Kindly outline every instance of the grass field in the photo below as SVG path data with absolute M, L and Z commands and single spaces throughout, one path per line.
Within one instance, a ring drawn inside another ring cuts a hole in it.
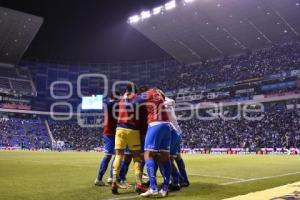
M 93 185 L 93 182 L 96 175 L 101 154 L 99 153 L 76 153 L 66 152 L 62 153 L 48 152 L 0 152 L 0 200 L 80 200 L 94 199 L 101 200 L 115 200 L 136 199 L 138 198 L 132 190 L 123 190 L 121 195 L 117 196 L 112 196 L 109 187 L 100 188 Z M 173 200 L 196 200 L 200 199 L 209 200 L 226 198 L 287 184 L 300 181 L 300 156 L 273 156 L 239 155 L 189 155 L 184 156 L 191 182 L 191 186 L 176 193 L 171 193 L 168 199 Z M 132 171 L 129 171 L 129 181 L 132 180 Z

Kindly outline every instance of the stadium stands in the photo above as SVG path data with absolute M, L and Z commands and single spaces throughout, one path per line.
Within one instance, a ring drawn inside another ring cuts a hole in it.
M 11 79 L 13 80 L 10 80 L 12 87 L 15 93 L 29 96 L 34 96 L 34 90 L 33 88 L 30 80 L 15 79 Z
M 49 120 L 49 126 L 52 133 L 56 141 L 64 141 L 65 143 L 65 148 L 67 149 L 80 150 L 88 151 L 86 150 L 92 150 L 95 148 L 99 147 L 101 139 L 101 129 L 99 128 L 83 128 L 79 126 L 76 120 L 64 121 L 59 121 Z
M 8 79 L 6 78 L 0 78 L 0 89 L 1 93 L 9 93 L 9 92 L 11 89 L 11 87 Z
M 17 146 L 26 149 L 40 149 L 51 148 L 51 144 L 48 136 L 46 128 L 44 124 L 41 120 L 33 119 L 23 119 L 13 118 L 9 119 L 5 118 L 1 118 L 0 123 L 0 147 L 13 147 Z
M 196 98 L 195 104 L 203 101 L 214 102 L 239 102 L 243 100 L 250 100 L 262 94 L 264 98 L 276 96 L 299 95 L 299 83 L 298 78 L 300 67 L 300 41 L 293 41 L 274 45 L 268 48 L 253 51 L 246 54 L 238 55 L 215 60 L 209 60 L 199 64 L 186 66 L 180 65 L 175 61 L 168 60 L 161 63 L 157 62 L 145 64 L 134 64 L 132 68 L 127 65 L 111 65 L 112 69 L 105 65 L 78 66 L 24 62 L 23 65 L 29 66 L 38 91 L 38 95 L 33 105 L 35 110 L 48 109 L 55 100 L 51 99 L 49 88 L 52 81 L 59 80 L 69 80 L 73 84 L 73 88 L 77 89 L 76 82 L 78 75 L 91 72 L 102 73 L 107 73 L 110 84 L 122 77 L 142 85 L 156 86 L 170 92 L 172 97 L 179 101 L 176 95 L 181 91 L 202 91 L 205 87 L 205 98 Z M 248 121 L 244 119 L 227 121 L 216 119 L 208 121 L 200 121 L 196 118 L 180 122 L 183 132 L 183 142 L 185 147 L 200 148 L 225 147 L 231 148 L 236 147 L 248 148 L 253 150 L 264 147 L 300 147 L 299 121 L 300 117 L 296 106 L 292 111 L 287 109 L 288 102 L 284 101 L 280 109 L 268 106 L 263 119 L 259 121 Z M 49 125 L 55 140 L 64 141 L 66 149 L 87 150 L 92 150 L 101 144 L 101 128 L 81 128 L 76 121 L 59 121 L 49 120 Z M 13 89 L 20 92 L 30 93 L 32 87 L 29 81 L 25 79 L 19 76 L 21 72 L 10 69 L 7 74 L 3 70 L 2 74 L 9 75 L 0 79 L 1 90 Z M 83 92 L 102 92 L 99 88 L 100 81 L 92 80 L 82 81 Z M 72 97 L 69 101 L 76 106 L 80 103 L 75 89 Z M 57 87 L 57 94 L 63 94 L 67 89 L 65 84 Z M 182 98 L 181 102 L 189 101 L 188 98 Z M 19 121 L 13 120 L 9 122 L 19 124 Z M 7 142 L 7 133 L 4 134 Z M 48 143 L 47 139 L 42 143 Z M 192 96 L 190 92 L 187 97 Z M 8 141 L 16 141 L 11 139 Z
M 12 66 L 0 65 L 0 83 L 1 93 L 16 95 L 35 96 L 36 96 L 36 92 L 31 80 L 30 71 L 25 67 L 20 67 L 20 68 Z
M 274 45 L 269 48 L 254 51 L 245 55 L 230 57 L 226 57 L 222 59 L 207 61 L 200 64 L 187 66 L 179 66 L 175 73 L 172 73 L 172 76 L 165 79 L 162 84 L 164 91 L 177 91 L 181 88 L 195 88 L 212 84 L 218 84 L 235 81 L 240 81 L 255 78 L 263 78 L 267 75 L 276 74 L 286 72 L 289 70 L 300 69 L 300 41 L 295 42 L 291 42 Z
M 231 120 L 225 121 L 220 118 L 208 121 L 195 119 L 180 122 L 183 134 L 183 146 L 191 148 L 204 148 L 208 149 L 213 148 L 247 148 L 252 151 L 256 152 L 258 148 L 280 148 L 287 147 L 300 148 L 300 114 L 298 110 L 272 110 L 274 111 L 266 112 L 263 120 L 251 121 L 243 119 L 237 120 Z

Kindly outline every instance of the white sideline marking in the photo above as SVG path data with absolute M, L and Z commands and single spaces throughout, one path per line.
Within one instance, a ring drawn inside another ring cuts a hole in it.
M 240 181 L 245 180 L 247 179 L 238 178 L 223 176 L 213 175 L 209 175 L 195 174 L 190 174 L 190 173 L 187 175 L 192 176 L 207 177 L 215 178 L 226 179 Z
M 240 195 L 235 197 L 231 197 L 223 200 L 258 200 L 265 199 L 272 200 L 270 199 L 277 200 L 289 199 L 292 200 L 299 200 L 300 188 L 300 182 L 296 182 L 296 183 L 289 184 L 277 187 L 264 190 L 255 192 L 251 192 L 247 194 L 243 195 Z
M 136 196 L 131 196 L 123 197 L 111 198 L 107 200 L 122 200 L 133 199 L 140 198 L 140 196 L 138 195 L 134 195 Z
M 228 185 L 240 183 L 250 182 L 260 180 L 262 180 L 276 178 L 287 176 L 298 174 L 300 174 L 300 172 L 292 172 L 294 173 L 289 173 L 278 175 L 270 176 L 255 178 L 241 180 L 224 183 L 219 184 L 221 185 Z

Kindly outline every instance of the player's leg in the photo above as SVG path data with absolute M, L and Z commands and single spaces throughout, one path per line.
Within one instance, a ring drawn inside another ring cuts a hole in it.
M 170 189 L 173 191 L 179 191 L 180 189 L 179 179 L 180 175 L 175 165 L 175 160 L 173 159 L 177 158 L 177 157 L 180 152 L 180 143 L 181 141 L 179 135 L 176 130 L 172 128 L 171 135 L 170 155 L 171 165 L 171 177 L 172 181 L 171 182 Z
M 115 148 L 116 152 L 115 159 L 113 166 L 113 174 L 112 187 L 111 189 L 113 194 L 118 194 L 118 185 L 117 183 L 120 171 L 122 160 L 123 162 L 124 156 L 124 151 L 127 145 L 127 130 L 122 128 L 117 128 L 116 132 L 115 143 Z
M 158 169 L 155 159 L 156 152 L 148 150 L 145 150 L 144 156 L 145 158 L 147 172 L 149 179 L 149 189 L 150 190 L 140 195 L 145 197 L 154 196 L 158 195 L 158 191 L 156 175 L 157 167 Z
M 142 159 L 141 163 L 142 179 L 148 179 L 147 173 L 144 173 L 145 164 L 146 164 L 144 157 L 144 151 L 145 139 L 145 135 L 141 135 L 141 159 Z
M 161 152 L 160 161 L 161 165 L 161 169 L 163 177 L 163 185 L 160 191 L 160 194 L 164 197 L 168 195 L 168 191 L 170 182 L 171 174 L 171 167 L 170 156 L 169 152 Z
M 175 191 L 179 191 L 180 189 L 180 175 L 175 165 L 174 157 L 172 156 L 170 157 L 171 163 L 171 184 L 169 188 L 171 189 L 169 190 Z
M 142 161 L 141 154 L 141 145 L 140 132 L 135 130 L 132 130 L 130 135 L 129 137 L 128 146 L 131 152 L 133 160 L 134 170 L 135 177 L 136 183 L 135 188 L 136 192 L 140 193 L 144 193 L 146 190 L 144 186 L 142 184 L 142 180 L 141 161 Z
M 180 154 L 179 154 L 175 160 L 177 164 L 179 171 L 180 176 L 182 180 L 180 180 L 180 186 L 183 187 L 188 187 L 190 184 L 186 170 L 185 164 Z
M 121 165 L 121 163 L 124 158 L 124 150 L 119 149 L 117 150 L 116 148 L 116 154 L 113 166 L 113 171 L 112 188 L 112 193 L 114 194 L 118 194 L 118 184 L 117 184 L 120 171 Z
M 162 197 L 166 197 L 168 195 L 168 191 L 170 182 L 171 172 L 170 152 L 171 136 L 171 130 L 169 124 L 162 124 L 161 130 L 160 131 L 161 135 L 159 147 L 160 155 L 160 162 L 161 168 L 163 172 L 163 179 L 164 177 L 163 185 L 162 190 L 161 188 L 160 193 Z
M 176 161 L 180 176 L 182 180 L 180 182 L 181 187 L 188 187 L 190 184 L 186 170 L 185 163 L 182 158 L 181 155 L 181 146 L 180 148 L 181 140 L 182 140 L 180 136 L 180 133 L 179 135 L 179 141 L 178 150 L 178 154 L 175 160 Z
M 100 169 L 99 167 L 98 175 L 95 181 L 95 185 L 98 186 L 105 186 L 105 183 L 103 181 L 103 177 L 107 169 L 112 156 L 110 155 L 104 155 L 104 156 L 100 164 Z
M 157 179 L 156 178 L 157 165 L 155 160 L 156 154 L 159 150 L 159 148 L 157 145 L 159 134 L 158 135 L 159 130 L 157 126 L 149 126 L 147 132 L 145 140 L 144 151 L 145 149 L 144 157 L 146 165 L 147 173 L 149 178 L 150 186 L 148 191 L 142 194 L 141 195 L 141 196 L 146 197 L 158 195 Z
M 103 138 L 104 148 L 104 154 L 105 154 L 100 164 L 99 170 L 98 171 L 98 175 L 95 181 L 95 185 L 98 186 L 103 186 L 105 185 L 103 181 L 103 177 L 107 169 L 112 156 L 114 153 L 114 144 L 115 140 L 114 136 L 105 136 L 104 134 Z
M 119 176 L 120 188 L 126 189 L 130 186 L 126 183 L 126 178 L 130 164 L 131 164 L 132 157 L 130 152 L 128 148 L 125 151 L 125 157 L 123 161 L 122 160 L 122 164 Z
M 110 169 L 109 178 L 107 179 L 107 183 L 110 184 L 112 184 L 113 176 L 113 167 L 115 159 L 115 156 L 114 156 L 111 162 Z
M 169 124 L 165 123 L 166 124 L 161 124 L 153 126 L 149 126 L 146 137 L 145 144 L 145 157 L 147 170 L 150 182 L 150 189 L 145 193 L 141 194 L 141 196 L 152 196 L 157 195 L 157 189 L 158 191 L 157 184 L 156 175 L 155 173 L 156 169 L 155 157 L 158 151 L 160 151 L 160 167 L 164 180 L 163 189 L 159 192 L 163 197 L 167 196 L 171 170 L 170 157 L 170 146 L 171 136 Z

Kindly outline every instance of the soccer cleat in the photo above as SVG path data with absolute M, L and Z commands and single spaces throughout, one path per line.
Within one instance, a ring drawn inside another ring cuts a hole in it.
M 101 187 L 105 186 L 105 183 L 101 180 L 95 179 L 94 184 L 96 186 L 100 186 Z
M 170 184 L 169 186 L 169 190 L 172 191 L 180 191 L 181 188 L 179 184 Z
M 118 186 L 117 183 L 112 183 L 112 187 L 111 188 L 112 194 L 118 195 L 119 194 L 118 190 Z
M 162 189 L 159 191 L 159 193 L 161 196 L 162 197 L 167 197 L 168 195 L 168 191 L 166 191 Z
M 108 178 L 107 181 L 108 184 L 112 184 L 113 179 L 112 178 Z
M 147 189 L 144 185 L 140 184 L 136 184 L 135 187 L 135 191 L 139 194 L 147 192 Z
M 154 190 L 150 189 L 144 193 L 140 194 L 141 197 L 154 197 L 158 195 L 159 194 L 157 190 Z
M 120 181 L 119 185 L 117 186 L 121 189 L 126 189 L 130 188 L 130 185 L 124 181 Z
M 180 185 L 180 187 L 189 187 L 190 183 L 188 182 L 181 182 Z

